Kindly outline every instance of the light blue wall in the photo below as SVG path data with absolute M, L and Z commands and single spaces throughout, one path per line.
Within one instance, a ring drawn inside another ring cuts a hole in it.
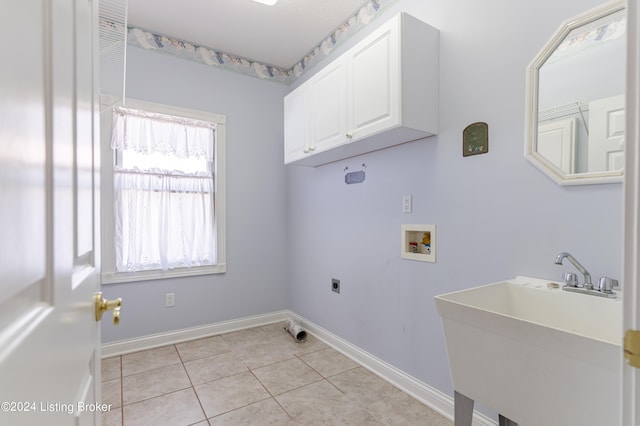
M 564 269 L 552 263 L 557 252 L 568 250 L 587 266 L 595 278 L 605 275 L 621 278 L 622 188 L 620 184 L 560 188 L 523 158 L 525 69 L 563 20 L 601 3 L 597 0 L 543 0 L 536 2 L 501 0 L 400 0 L 384 15 L 334 53 L 343 52 L 390 16 L 404 10 L 440 29 L 440 135 L 317 168 L 282 166 L 282 97 L 293 88 L 258 80 L 133 47 L 129 52 L 128 97 L 227 114 L 228 122 L 228 274 L 219 276 L 103 286 L 106 297 L 124 297 L 121 328 L 104 325 L 103 340 L 109 342 L 288 308 L 441 391 L 453 394 L 440 319 L 433 304 L 434 295 L 521 275 L 558 279 Z M 437 225 L 437 263 L 433 264 L 400 259 L 400 225 L 405 222 Z M 490 153 L 462 158 L 462 129 L 478 120 L 489 124 Z M 343 169 L 357 170 L 366 162 L 366 182 L 345 186 Z M 413 214 L 401 214 L 401 195 L 413 194 Z M 176 308 L 164 309 L 164 293 L 176 292 Z M 330 291 L 330 278 L 341 278 L 342 292 L 338 295 Z M 109 79 L 103 78 L 103 90 L 108 93 Z
M 289 278 L 292 310 L 430 385 L 452 396 L 452 388 L 441 323 L 432 299 L 435 295 L 522 275 L 556 279 L 568 268 L 552 264 L 557 252 L 569 251 L 585 264 L 595 278 L 605 275 L 621 278 L 622 210 L 622 184 L 570 187 L 560 187 L 524 159 L 525 68 L 564 20 L 602 2 L 595 0 L 545 1 L 401 0 L 386 13 L 386 17 L 404 10 L 440 29 L 440 132 L 437 136 L 312 169 L 296 167 L 288 168 L 289 202 Z M 438 263 L 432 264 L 400 259 L 400 228 L 402 224 L 436 224 Z M 462 158 L 462 131 L 468 124 L 481 120 L 489 124 L 489 153 Z M 357 169 L 366 162 L 366 182 L 358 185 L 345 185 L 343 169 Z M 413 214 L 401 214 L 402 194 L 413 194 Z M 341 294 L 335 294 L 330 290 L 331 277 L 341 279 Z M 339 54 L 352 43 L 338 49 Z
M 205 65 L 137 48 L 128 48 L 127 97 L 227 115 L 227 273 L 189 278 L 103 285 L 103 291 L 106 298 L 123 297 L 121 326 L 114 327 L 107 321 L 103 322 L 103 342 L 110 342 L 281 310 L 288 307 L 286 278 L 287 250 L 285 245 L 287 206 L 286 170 L 283 164 L 283 96 L 289 89 L 285 86 L 213 68 Z M 116 93 L 114 71 L 102 68 L 101 89 L 103 93 Z M 165 308 L 165 293 L 175 293 L 176 307 Z

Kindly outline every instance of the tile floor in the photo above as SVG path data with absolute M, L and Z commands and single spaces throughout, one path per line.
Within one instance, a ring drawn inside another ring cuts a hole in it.
M 102 382 L 103 403 L 112 404 L 112 410 L 103 414 L 103 425 L 203 426 L 208 425 L 278 425 L 354 425 L 449 426 L 453 423 L 315 338 L 308 336 L 307 342 L 297 344 L 283 328 L 283 324 L 274 324 L 105 359 L 102 364 Z

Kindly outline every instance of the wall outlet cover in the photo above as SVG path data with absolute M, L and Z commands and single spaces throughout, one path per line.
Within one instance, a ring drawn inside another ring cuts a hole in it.
M 411 213 L 412 211 L 412 195 L 403 195 L 402 200 L 402 213 Z
M 332 278 L 331 283 L 331 287 L 332 291 L 336 293 L 340 293 L 340 280 L 338 279 Z
M 174 307 L 175 305 L 175 293 L 167 293 L 165 296 L 165 306 L 168 307 Z

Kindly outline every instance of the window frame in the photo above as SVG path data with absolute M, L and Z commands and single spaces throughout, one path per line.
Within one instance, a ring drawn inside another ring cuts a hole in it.
M 115 212 L 113 178 L 116 152 L 111 147 L 111 138 L 113 125 L 112 106 L 122 106 L 122 98 L 106 95 L 100 95 L 101 182 L 102 223 L 101 228 L 102 267 L 101 280 L 103 284 L 131 282 L 225 273 L 226 269 L 226 116 L 218 114 L 143 101 L 127 98 L 125 107 L 152 112 L 189 118 L 216 123 L 216 142 L 212 167 L 214 179 L 214 207 L 217 256 L 215 265 L 178 268 L 167 270 L 148 270 L 133 272 L 117 272 L 115 265 Z

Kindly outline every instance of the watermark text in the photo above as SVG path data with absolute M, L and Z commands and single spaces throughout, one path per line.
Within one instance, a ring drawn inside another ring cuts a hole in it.
M 75 413 L 94 412 L 100 413 L 110 411 L 113 404 L 99 403 L 92 402 L 92 403 L 81 402 L 69 403 L 42 401 L 38 402 L 32 401 L 6 401 L 0 403 L 0 412 L 36 412 L 67 413 L 71 415 Z

